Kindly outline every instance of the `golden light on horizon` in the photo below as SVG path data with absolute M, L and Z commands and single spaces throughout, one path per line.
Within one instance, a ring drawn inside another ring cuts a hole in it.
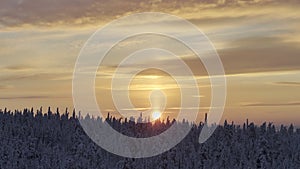
M 129 93 L 130 99 L 133 105 L 138 108 L 148 108 L 148 110 L 157 111 L 161 112 L 165 109 L 172 107 L 176 107 L 180 106 L 180 91 L 179 87 L 174 79 L 168 74 L 160 70 L 156 69 L 147 69 L 142 71 L 133 78 L 129 87 Z M 152 79 L 156 77 L 158 79 Z
M 160 111 L 153 111 L 151 115 L 153 120 L 156 120 L 160 118 L 162 114 Z

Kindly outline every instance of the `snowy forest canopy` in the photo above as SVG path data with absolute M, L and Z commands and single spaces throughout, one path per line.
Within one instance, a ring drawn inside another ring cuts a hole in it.
M 228 168 L 232 169 L 237 168 L 288 168 L 295 169 L 300 168 L 300 129 L 294 129 L 293 125 L 287 126 L 281 126 L 277 131 L 272 123 L 267 123 L 257 126 L 252 123 L 245 123 L 241 126 L 233 124 L 228 124 L 225 120 L 224 125 L 218 126 L 212 137 L 202 144 L 198 144 L 198 138 L 204 123 L 196 124 L 190 124 L 186 122 L 178 122 L 171 120 L 162 121 L 158 120 L 153 123 L 137 123 L 130 121 L 117 119 L 108 115 L 107 119 L 96 119 L 89 117 L 84 117 L 101 123 L 105 120 L 116 130 L 126 135 L 134 137 L 147 137 L 159 134 L 167 129 L 172 125 L 179 123 L 185 123 L 188 125 L 192 125 L 192 129 L 185 139 L 172 149 L 160 155 L 151 158 L 135 159 L 121 157 L 110 153 L 95 144 L 84 132 L 74 112 L 70 116 L 68 110 L 61 115 L 58 110 L 53 113 L 50 109 L 44 114 L 41 109 L 34 113 L 33 109 L 25 109 L 22 111 L 17 111 L 0 110 L 0 169 L 12 169 L 17 168 L 32 169 L 61 168 L 65 169 L 84 168 L 88 169 L 93 168 L 110 169 L 114 168 L 127 169 L 135 168 L 140 169 L 176 169 L 182 168 L 186 169 L 203 168 Z

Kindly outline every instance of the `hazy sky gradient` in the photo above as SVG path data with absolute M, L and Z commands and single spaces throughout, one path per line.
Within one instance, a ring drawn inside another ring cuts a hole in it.
M 174 1 L 169 0 L 139 1 L 125 1 L 61 0 L 57 1 L 49 0 L 40 1 L 36 0 L 1 0 L 0 5 L 0 103 L 0 108 L 19 109 L 26 107 L 49 107 L 72 108 L 72 75 L 76 59 L 83 44 L 96 30 L 113 20 L 133 13 L 153 11 L 158 12 L 164 12 L 185 18 L 200 28 L 214 44 L 222 60 L 228 80 L 228 94 L 224 118 L 240 122 L 248 118 L 257 122 L 270 121 L 277 123 L 291 123 L 300 124 L 299 118 L 300 102 L 300 13 L 299 9 L 300 3 L 296 0 L 252 0 L 243 1 L 229 0 L 206 0 L 188 1 L 184 0 Z M 175 82 L 162 72 L 148 71 L 136 78 L 131 87 L 133 103 L 140 109 L 149 107 L 148 96 L 146 91 L 138 92 L 143 88 L 148 90 L 152 84 L 169 91 L 170 98 L 174 99 L 169 105 L 169 113 L 176 109 L 178 103 Z M 200 87 L 201 99 L 203 103 L 200 111 L 205 113 L 209 107 L 210 91 L 208 80 L 205 71 L 191 58 L 187 57 L 186 60 L 193 69 L 198 69 L 202 71 L 195 70 Z M 104 73 L 110 74 L 112 66 L 106 67 L 105 72 L 98 72 L 97 90 L 99 99 L 109 84 L 109 80 L 105 80 Z M 106 111 L 112 109 L 111 103 L 102 102 Z M 171 62 L 161 62 L 167 66 L 172 66 Z M 148 86 L 140 86 L 147 79 Z M 141 39 L 134 43 L 142 43 Z

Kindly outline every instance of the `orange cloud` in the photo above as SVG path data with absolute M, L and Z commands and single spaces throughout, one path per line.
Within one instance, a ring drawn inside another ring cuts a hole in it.
M 71 25 L 76 26 L 104 23 L 108 22 L 111 20 L 130 13 L 149 11 L 165 12 L 178 15 L 193 20 L 199 20 L 202 24 L 206 20 L 215 21 L 208 23 L 212 24 L 215 22 L 223 22 L 229 19 L 234 19 L 241 20 L 248 17 L 248 15 L 254 16 L 266 14 L 271 11 L 274 4 L 288 5 L 293 6 L 298 5 L 297 1 L 291 1 L 271 0 L 267 1 L 259 0 L 251 0 L 247 1 L 241 0 L 181 0 L 170 1 L 154 0 L 149 1 L 145 0 L 139 1 L 118 0 L 113 2 L 104 0 L 97 1 L 95 0 L 62 0 L 58 1 L 48 0 L 39 1 L 29 0 L 2 0 L 0 3 L 0 25 L 5 28 L 10 27 L 28 26 L 29 25 L 42 26 L 46 27 L 53 26 Z

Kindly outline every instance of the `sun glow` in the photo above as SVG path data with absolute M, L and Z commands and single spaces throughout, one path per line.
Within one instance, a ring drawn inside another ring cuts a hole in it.
M 159 119 L 161 116 L 161 112 L 157 111 L 154 111 L 152 114 L 152 119 L 155 120 Z

